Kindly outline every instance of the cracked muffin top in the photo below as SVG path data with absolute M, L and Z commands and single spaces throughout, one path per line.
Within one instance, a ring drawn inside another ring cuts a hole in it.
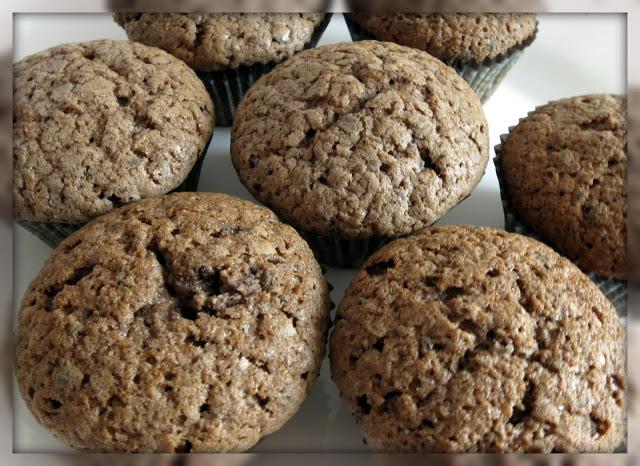
M 612 306 L 592 282 L 577 267 L 537 240 L 490 228 L 451 226 L 427 229 L 405 239 L 398 239 L 372 256 L 353 279 L 339 307 L 330 347 L 332 375 L 347 405 L 359 420 L 366 442 L 378 450 L 397 452 L 612 452 L 625 438 L 625 379 L 624 332 Z
M 302 52 L 278 66 L 252 86 L 238 107 L 233 125 L 231 149 L 232 159 L 241 181 L 257 199 L 275 210 L 281 218 L 303 230 L 344 238 L 401 235 L 430 225 L 469 194 L 481 179 L 488 161 L 488 130 L 480 102 L 467 83 L 451 68 L 424 52 L 390 43 L 363 41 L 325 46 Z
M 622 279 L 627 275 L 626 241 L 627 237 L 627 142 L 626 96 L 588 95 L 559 100 L 537 108 L 511 130 L 501 152 L 501 161 L 509 201 L 527 223 L 562 253 L 576 262 L 585 271 Z
M 202 193 L 177 193 L 133 203 L 96 219 L 67 238 L 55 250 L 25 294 L 18 320 L 16 351 L 16 373 L 21 394 L 37 420 L 70 446 L 87 451 L 156 452 L 242 451 L 251 447 L 262 437 L 280 428 L 297 410 L 319 373 L 329 320 L 328 289 L 319 265 L 304 240 L 291 228 L 279 222 L 272 212 L 249 202 L 222 194 Z
M 126 32 L 129 39 L 161 48 L 176 56 L 198 71 L 214 71 L 259 63 L 279 62 L 299 51 L 311 40 L 314 30 L 324 18 L 324 13 L 298 13 L 294 14 L 270 13 L 116 13 L 113 18 Z
M 13 129 L 14 151 L 14 216 L 20 220 L 49 221 L 65 223 L 82 223 L 124 204 L 141 198 L 158 196 L 177 188 L 185 179 L 202 153 L 213 132 L 213 104 L 204 86 L 191 69 L 178 59 L 159 49 L 125 41 L 100 40 L 84 43 L 61 45 L 27 57 L 14 65 Z
M 479 63 L 496 61 L 515 50 L 525 46 L 534 39 L 537 28 L 536 14 L 496 13 L 446 13 L 434 14 L 388 13 L 353 13 L 348 17 L 377 39 L 392 42 L 426 51 L 447 63 Z

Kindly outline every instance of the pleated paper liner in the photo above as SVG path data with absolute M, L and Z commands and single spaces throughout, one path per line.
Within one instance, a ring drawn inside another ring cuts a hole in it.
M 247 66 L 241 66 L 237 68 L 210 72 L 197 72 L 198 76 L 202 80 L 214 103 L 216 126 L 231 126 L 235 113 L 235 109 L 247 91 L 256 81 L 269 72 L 280 62 L 270 62 L 265 64 L 259 63 Z M 324 18 L 316 27 L 309 42 L 305 44 L 304 49 L 314 48 L 317 44 L 329 23 L 332 15 L 331 13 L 326 13 Z
M 83 226 L 86 223 L 62 223 L 48 222 L 26 221 L 17 221 L 17 223 L 40 239 L 52 248 L 54 248 L 62 241 L 71 234 Z M 200 156 L 185 180 L 176 188 L 170 192 L 188 192 L 197 191 L 202 165 L 208 149 L 210 140 L 205 146 Z
M 481 63 L 473 62 L 462 63 L 458 62 L 445 63 L 454 69 L 470 86 L 475 92 L 481 102 L 485 103 L 491 96 L 499 86 L 508 72 L 519 59 L 522 55 L 524 48 L 531 44 L 535 38 L 537 30 L 528 40 L 504 54 L 500 55 L 493 60 L 487 60 Z M 344 16 L 353 41 L 370 40 L 378 40 L 358 24 L 350 18 L 350 14 L 345 14 Z
M 368 257 L 394 238 L 377 237 L 358 239 L 347 239 L 330 237 L 306 231 L 299 230 L 300 235 L 305 239 L 315 254 L 318 261 L 322 264 L 342 268 L 351 268 L 355 269 L 360 267 Z
M 505 230 L 518 233 L 545 242 L 540 236 L 522 220 L 510 203 L 503 175 L 501 160 L 501 150 L 508 137 L 508 134 L 500 136 L 501 144 L 495 147 L 495 156 L 494 161 L 496 172 L 500 187 L 500 194 L 503 207 L 505 226 Z M 627 300 L 628 286 L 626 281 L 613 278 L 603 277 L 594 273 L 587 273 L 587 275 L 597 286 L 609 300 L 613 305 L 619 316 L 624 319 L 627 315 Z M 511 131 L 513 127 L 508 128 Z

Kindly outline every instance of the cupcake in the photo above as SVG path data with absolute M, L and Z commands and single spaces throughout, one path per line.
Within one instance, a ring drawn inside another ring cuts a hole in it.
M 405 235 L 431 224 L 470 194 L 483 175 L 488 159 L 488 131 L 481 104 L 466 82 L 452 69 L 425 52 L 391 43 L 364 41 L 325 46 L 300 53 L 279 66 L 253 86 L 239 105 L 232 132 L 231 152 L 232 160 L 241 181 L 256 199 L 270 207 L 285 221 L 297 228 L 309 242 L 321 262 L 336 266 L 356 266 L 390 238 Z
M 86 43 L 61 45 L 27 57 L 14 65 L 13 149 L 14 217 L 19 223 L 53 247 L 82 224 L 121 205 L 143 198 L 154 197 L 176 190 L 196 190 L 201 164 L 213 131 L 213 106 L 205 88 L 193 71 L 178 59 L 159 49 L 125 41 L 100 40 Z
M 115 13 L 114 20 L 126 30 L 129 39 L 164 49 L 184 61 L 196 71 L 205 84 L 214 102 L 216 123 L 220 126 L 231 126 L 238 103 L 252 84 L 277 64 L 303 49 L 315 47 L 330 19 L 331 14 L 317 13 L 284 14 L 280 13 L 225 14 L 217 13 Z
M 537 236 L 576 263 L 598 283 L 621 313 L 626 313 L 627 242 L 626 181 L 627 168 L 626 139 L 627 128 L 626 111 L 626 97 L 610 95 L 587 95 L 559 100 L 535 109 L 505 136 L 501 147 L 496 148 L 496 167 L 501 185 L 505 216 L 505 225 L 508 230 Z
M 468 14 L 446 13 L 433 14 L 401 13 L 354 13 L 344 15 L 354 41 L 372 39 L 389 41 L 426 51 L 454 68 L 469 84 L 483 103 L 491 96 L 507 73 L 520 57 L 523 51 L 535 38 L 537 30 L 537 22 L 534 14 Z
M 215 452 L 247 450 L 262 437 L 279 429 L 298 409 L 319 374 L 329 320 L 329 293 L 323 275 L 308 246 L 293 229 L 283 224 L 268 210 L 232 196 L 209 193 L 179 193 L 132 203 L 98 218 L 66 238 L 54 251 L 25 294 L 18 318 L 15 358 L 16 375 L 20 392 L 36 419 L 62 441 L 77 449 L 94 452 Z
M 384 452 L 612 452 L 625 438 L 625 334 L 614 309 L 598 289 L 576 266 L 537 240 L 491 228 L 450 226 L 426 229 L 410 237 L 394 241 L 368 259 L 352 281 L 338 309 L 330 344 L 331 373 L 346 404 L 357 418 L 368 446 Z

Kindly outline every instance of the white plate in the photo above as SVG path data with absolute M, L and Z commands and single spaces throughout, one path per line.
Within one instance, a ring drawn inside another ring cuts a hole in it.
M 626 17 L 622 14 L 546 14 L 539 17 L 540 25 L 538 37 L 507 76 L 504 82 L 484 107 L 490 130 L 491 148 L 499 142 L 499 136 L 535 106 L 563 97 L 591 93 L 626 93 Z M 325 358 L 320 378 L 300 410 L 280 431 L 262 440 L 252 451 L 261 452 L 345 452 L 367 451 L 355 422 L 339 399 L 338 392 L 330 377 L 328 362 Z M 109 14 L 19 14 L 14 17 L 14 59 L 18 60 L 27 55 L 57 44 L 102 38 L 125 39 L 124 31 L 114 23 Z M 437 224 L 470 224 L 503 227 L 503 221 L 498 185 L 491 160 L 484 177 L 472 195 L 442 218 Z M 229 157 L 229 130 L 217 127 L 202 170 L 200 191 L 219 191 L 250 199 L 250 195 L 237 179 Z M 16 313 L 23 293 L 50 253 L 50 248 L 20 227 L 14 227 L 14 300 Z M 15 389 L 14 394 L 14 452 L 57 452 L 72 451 L 38 424 Z M 342 16 L 335 13 L 319 45 L 351 40 Z M 331 296 L 335 304 L 339 302 L 353 274 L 352 270 L 328 269 L 327 278 L 335 287 Z

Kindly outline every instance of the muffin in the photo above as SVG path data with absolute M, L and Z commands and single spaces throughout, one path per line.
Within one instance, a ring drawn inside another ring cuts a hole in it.
M 466 82 L 452 69 L 425 52 L 391 43 L 364 41 L 325 46 L 300 53 L 277 67 L 253 86 L 239 105 L 232 132 L 231 156 L 240 180 L 256 199 L 270 207 L 285 221 L 296 227 L 310 243 L 321 262 L 338 266 L 356 266 L 390 238 L 407 234 L 432 224 L 471 193 L 483 175 L 488 159 L 488 131 L 481 104 Z
M 380 13 L 387 12 L 401 12 L 414 13 L 418 12 L 429 13 L 440 13 L 445 12 L 456 13 L 467 12 L 471 13 L 480 12 L 492 13 L 501 12 L 525 12 L 542 11 L 546 7 L 544 0 L 393 0 L 346 0 L 351 11 L 360 12 L 376 12 Z
M 293 229 L 279 222 L 271 211 L 235 197 L 210 193 L 176 193 L 133 203 L 98 218 L 66 238 L 56 249 L 26 292 L 19 313 L 15 357 L 16 375 L 20 392 L 36 419 L 63 441 L 78 449 L 94 452 L 210 452 L 247 450 L 263 436 L 276 431 L 296 412 L 320 372 L 329 320 L 329 293 L 323 275 L 309 248 Z
M 12 143 L 11 142 L 11 81 L 12 77 L 11 70 L 11 60 L 9 55 L 4 53 L 0 55 L 0 119 L 0 222 L 10 222 L 12 211 L 11 150 Z
M 523 236 L 489 228 L 459 226 L 426 229 L 410 237 L 394 241 L 368 259 L 352 281 L 338 309 L 330 344 L 331 371 L 342 397 L 359 422 L 367 444 L 382 452 L 611 452 L 622 443 L 625 435 L 625 378 L 624 331 L 611 304 L 577 267 L 540 242 Z
M 25 227 L 53 246 L 84 223 L 121 205 L 143 198 L 160 196 L 171 191 L 196 189 L 202 160 L 213 131 L 213 106 L 205 88 L 193 71 L 178 59 L 159 49 L 125 41 L 100 40 L 91 42 L 61 45 L 27 57 L 14 65 L 13 152 L 14 167 L 13 176 L 14 217 Z
M 215 119 L 218 126 L 231 126 L 238 103 L 252 84 L 277 64 L 303 49 L 313 47 L 317 44 L 330 19 L 331 14 L 319 13 L 298 13 L 294 14 L 270 13 L 116 13 L 113 18 L 126 32 L 129 39 L 161 48 L 181 59 L 198 72 L 213 100 L 216 113 Z
M 628 149 L 629 153 L 628 162 L 628 179 L 629 199 L 628 206 L 629 212 L 628 217 L 629 221 L 628 246 L 628 256 L 629 260 L 628 269 L 628 279 L 637 285 L 640 285 L 640 88 L 629 88 L 629 97 L 628 116 L 629 120 L 628 141 Z
M 535 235 L 575 262 L 592 277 L 614 303 L 619 312 L 626 313 L 627 239 L 626 175 L 627 171 L 626 136 L 627 131 L 626 110 L 626 97 L 610 95 L 587 95 L 555 101 L 534 110 L 506 135 L 501 146 L 496 148 L 496 168 L 502 191 L 506 230 Z
M 534 14 L 520 14 L 478 13 L 472 14 L 450 13 L 353 13 L 344 15 L 353 40 L 361 40 L 374 39 L 393 42 L 426 51 L 454 68 L 469 84 L 483 103 L 491 96 L 507 73 L 521 56 L 523 51 L 535 38 L 537 30 L 537 21 Z

